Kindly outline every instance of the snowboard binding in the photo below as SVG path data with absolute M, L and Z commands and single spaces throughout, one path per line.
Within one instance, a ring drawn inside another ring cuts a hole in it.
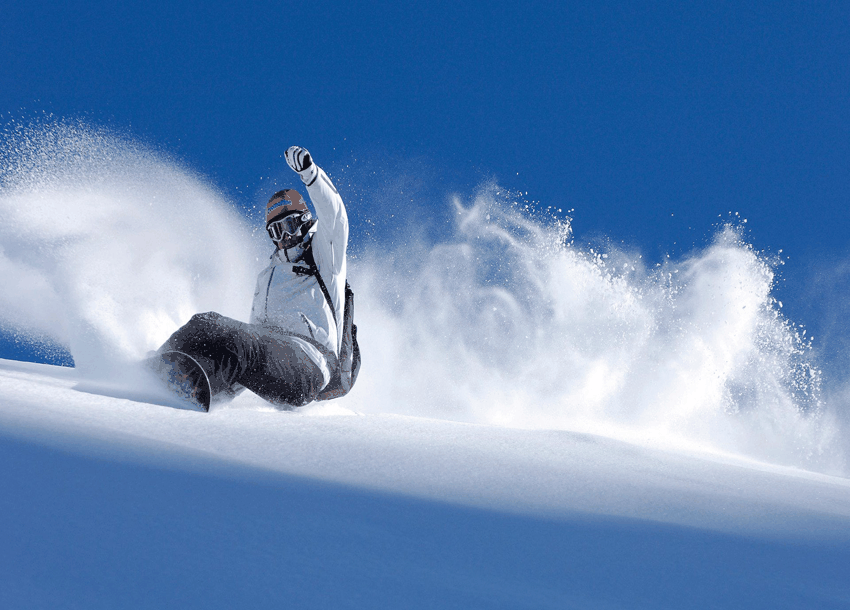
M 192 357 L 179 351 L 166 351 L 157 354 L 148 360 L 148 364 L 155 374 L 180 401 L 191 409 L 208 412 L 211 400 L 211 387 L 206 373 L 199 363 Z

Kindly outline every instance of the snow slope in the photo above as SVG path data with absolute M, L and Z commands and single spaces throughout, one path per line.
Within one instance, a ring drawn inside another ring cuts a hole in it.
M 1 456 L 0 607 L 63 608 L 165 607 L 448 608 L 850 608 L 850 480 L 765 464 L 728 455 L 664 450 L 593 435 L 553 430 L 523 430 L 395 415 L 359 414 L 330 403 L 294 413 L 277 413 L 249 395 L 204 414 L 121 398 L 122 391 L 93 385 L 73 369 L 0 360 L 0 450 Z

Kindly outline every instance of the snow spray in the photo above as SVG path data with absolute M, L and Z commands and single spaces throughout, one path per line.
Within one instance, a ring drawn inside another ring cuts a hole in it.
M 194 313 L 215 309 L 231 317 L 244 318 L 248 316 L 256 269 L 249 229 L 223 196 L 205 181 L 163 155 L 107 131 L 71 121 L 46 121 L 37 125 L 7 127 L 0 157 L 0 274 L 4 288 L 0 298 L 0 317 L 6 329 L 24 336 L 39 338 L 47 336 L 70 349 L 76 366 L 92 374 L 106 376 L 127 362 L 137 360 L 160 344 Z
M 357 315 L 364 361 L 362 378 L 345 404 L 361 412 L 391 412 L 505 426 L 568 429 L 659 445 L 744 453 L 759 459 L 834 472 L 845 471 L 838 425 L 824 403 L 821 372 L 814 362 L 812 344 L 781 314 L 781 305 L 771 295 L 777 261 L 755 252 L 733 225 L 721 228 L 710 246 L 685 258 L 647 267 L 640 254 L 611 248 L 601 252 L 573 245 L 570 220 L 535 221 L 512 196 L 493 185 L 483 187 L 470 203 L 453 199 L 455 233 L 445 242 L 433 246 L 408 244 L 391 254 L 379 247 L 356 265 Z
M 710 246 L 682 259 L 646 266 L 639 253 L 610 249 L 600 252 L 573 244 L 569 221 L 533 218 L 507 193 L 489 184 L 468 201 L 452 201 L 453 229 L 437 244 L 418 242 L 412 229 L 398 250 L 383 244 L 349 262 L 364 364 L 356 387 L 339 404 L 363 413 L 394 413 L 504 426 L 575 430 L 643 442 L 675 444 L 746 454 L 759 459 L 832 472 L 843 472 L 842 438 L 822 396 L 822 375 L 813 360 L 811 346 L 786 319 L 771 294 L 775 263 L 748 247 L 735 227 L 722 228 Z M 78 367 L 106 375 L 117 365 L 141 358 L 197 312 L 213 310 L 238 319 L 247 320 L 256 275 L 267 259 L 269 245 L 215 188 L 177 162 L 125 138 L 77 123 L 61 121 L 37 126 L 13 126 L 5 132 L 0 173 L 0 280 L 0 318 L 7 327 L 31 337 L 47 336 L 69 348 Z

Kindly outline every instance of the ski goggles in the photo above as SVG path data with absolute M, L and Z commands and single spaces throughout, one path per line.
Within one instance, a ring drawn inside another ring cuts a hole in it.
M 310 212 L 306 212 L 299 214 L 290 214 L 284 217 L 269 223 L 266 228 L 270 238 L 274 241 L 280 241 L 287 235 L 293 236 L 297 234 L 300 229 L 303 225 L 311 220 L 311 216 Z

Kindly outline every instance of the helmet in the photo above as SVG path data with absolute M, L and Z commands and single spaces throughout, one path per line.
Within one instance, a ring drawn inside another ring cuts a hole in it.
M 315 222 L 302 196 L 295 189 L 287 189 L 275 193 L 268 202 L 266 213 L 266 229 L 271 239 L 285 249 L 291 248 L 302 242 Z

